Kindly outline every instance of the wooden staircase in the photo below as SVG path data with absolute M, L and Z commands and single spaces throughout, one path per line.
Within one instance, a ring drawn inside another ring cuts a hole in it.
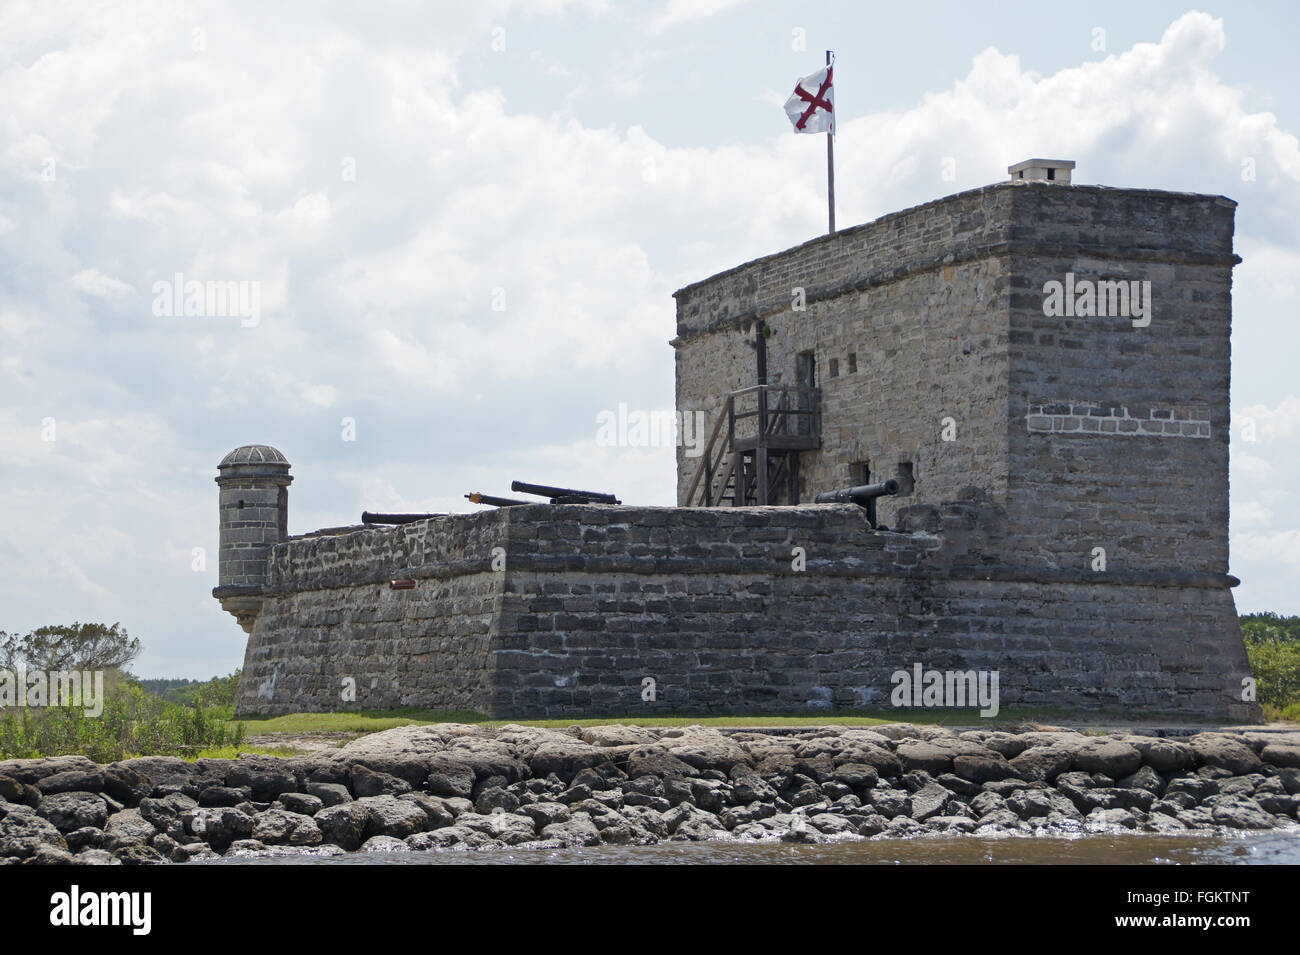
M 686 506 L 748 506 L 798 503 L 798 469 L 800 452 L 820 448 L 820 394 L 819 389 L 780 385 L 756 385 L 729 394 L 716 423 L 686 495 Z

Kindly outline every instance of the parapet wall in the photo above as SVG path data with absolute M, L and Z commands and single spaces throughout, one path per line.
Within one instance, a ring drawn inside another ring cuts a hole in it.
M 874 532 L 856 506 L 694 509 L 541 505 L 443 517 L 390 529 L 363 529 L 289 539 L 273 548 L 263 604 L 248 647 L 238 705 L 240 714 L 408 706 L 471 710 L 512 718 L 654 712 L 743 712 L 889 706 L 893 672 L 913 668 L 1000 671 L 1001 705 L 1124 709 L 1223 718 L 1251 716 L 1239 699 L 1240 679 L 1249 674 L 1226 577 L 1210 575 L 1107 575 L 1029 567 L 1004 558 L 1000 510 L 978 493 L 950 505 L 912 508 L 902 515 L 905 532 Z M 414 580 L 410 590 L 389 590 L 390 579 Z

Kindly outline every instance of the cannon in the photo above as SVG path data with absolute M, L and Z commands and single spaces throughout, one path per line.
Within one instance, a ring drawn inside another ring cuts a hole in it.
M 510 490 L 550 498 L 552 504 L 598 504 L 617 505 L 622 503 L 613 494 L 587 491 L 533 484 L 519 481 L 513 481 Z
M 445 515 L 430 513 L 409 513 L 405 514 L 387 513 L 376 513 L 364 511 L 362 515 L 362 523 L 367 524 L 387 524 L 398 525 L 412 523 Z
M 484 494 L 480 492 L 473 492 L 463 496 L 473 503 L 489 505 L 499 507 L 506 507 L 526 505 L 534 503 L 534 502 L 496 496 Z
M 868 519 L 873 528 L 877 526 L 876 511 L 876 502 L 879 497 L 897 494 L 900 484 L 893 478 L 880 483 L 854 486 L 820 493 L 815 496 L 814 501 L 819 504 L 834 503 L 852 503 L 864 508 L 867 512 Z

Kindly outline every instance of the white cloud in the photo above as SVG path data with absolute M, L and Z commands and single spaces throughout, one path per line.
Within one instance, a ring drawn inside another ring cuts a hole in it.
M 745 4 L 749 0 L 668 0 L 662 12 L 651 21 L 651 32 L 660 33 L 679 25 L 700 20 L 707 19 Z
M 92 7 L 75 19 L 47 4 L 0 11 L 0 94 L 10 111 L 0 157 L 0 258 L 30 277 L 22 290 L 0 283 L 0 444 L 7 461 L 0 492 L 11 540 L 38 543 L 0 550 L 1 597 L 15 615 L 34 619 L 59 595 L 45 575 L 68 574 L 83 597 L 62 605 L 68 614 L 144 620 L 159 661 L 237 655 L 238 633 L 206 595 L 215 575 L 214 464 L 232 446 L 257 439 L 281 445 L 295 463 L 294 529 L 354 521 L 353 505 L 416 510 L 466 508 L 465 490 L 506 492 L 512 476 L 614 491 L 631 503 L 670 503 L 674 487 L 671 449 L 595 448 L 593 414 L 618 403 L 664 408 L 672 403 L 673 289 L 807 239 L 825 228 L 821 140 L 791 135 L 778 110 L 760 140 L 703 148 L 673 148 L 634 121 L 592 129 L 564 113 L 519 111 L 504 88 L 464 85 L 465 50 L 485 50 L 505 3 L 451 7 L 434 28 L 416 6 L 379 19 L 351 7 L 298 7 L 291 43 L 266 4 L 206 11 L 206 51 L 190 50 L 194 11 L 158 2 L 131 19 Z M 1258 304 L 1245 321 L 1276 344 L 1294 341 L 1295 222 L 1300 221 L 1300 147 L 1271 114 L 1249 112 L 1242 94 L 1214 75 L 1214 56 L 1225 44 L 1222 22 L 1198 12 L 1179 18 L 1160 39 L 1090 64 L 1039 76 L 995 48 L 979 53 L 962 78 L 909 109 L 844 119 L 837 144 L 839 217 L 844 225 L 1002 178 L 1009 162 L 1042 153 L 1078 159 L 1080 180 L 1223 192 L 1270 211 L 1236 239 L 1244 256 L 1234 291 Z M 1285 546 L 1300 509 L 1269 491 L 1295 472 L 1296 399 L 1279 393 L 1248 409 L 1273 438 L 1233 448 L 1234 522 L 1270 538 L 1233 538 L 1246 587 L 1277 575 L 1253 556 Z M 263 320 L 255 329 L 227 319 L 156 319 L 146 290 L 177 272 L 202 280 L 260 280 Z M 660 30 L 724 12 L 733 5 L 667 3 L 656 21 Z M 678 66 L 647 51 L 623 77 L 629 91 Z M 188 571 L 190 547 L 209 546 L 209 575 Z M 39 422 L 48 415 L 61 422 L 58 445 L 42 445 Z M 1255 156 L 1260 177 L 1248 187 L 1238 178 L 1240 159 Z M 358 418 L 357 444 L 338 441 L 341 416 Z M 58 179 L 40 180 L 45 157 L 58 157 Z M 957 182 L 940 178 L 943 158 L 956 158 Z
M 74 287 L 90 295 L 101 298 L 109 298 L 118 297 L 135 292 L 132 286 L 92 268 L 82 270 L 72 277 L 72 283 Z

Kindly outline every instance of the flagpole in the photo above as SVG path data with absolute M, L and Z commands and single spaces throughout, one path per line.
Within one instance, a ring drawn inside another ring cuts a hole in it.
M 831 115 L 831 126 L 827 133 L 828 200 L 829 235 L 834 235 L 836 231 L 835 222 L 834 171 L 833 132 L 835 121 L 834 111 Z M 832 51 L 826 50 L 826 66 L 830 68 L 832 61 Z

